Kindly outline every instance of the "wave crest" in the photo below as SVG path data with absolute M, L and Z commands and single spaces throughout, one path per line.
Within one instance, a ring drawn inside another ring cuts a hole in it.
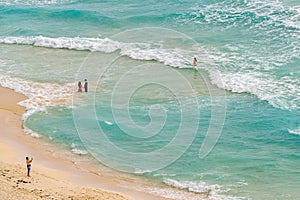
M 297 129 L 295 129 L 291 130 L 293 129 L 288 129 L 288 131 L 290 134 L 299 135 L 300 137 L 300 127 Z
M 28 1 L 20 0 L 2 0 L 0 3 L 0 5 L 14 5 L 31 6 L 40 6 L 53 5 L 57 5 L 69 3 L 75 2 L 77 0 L 26 0 Z
M 227 195 L 222 194 L 220 193 L 225 193 L 229 190 L 226 190 L 220 186 L 216 184 L 214 185 L 208 185 L 207 183 L 203 182 L 183 181 L 179 181 L 172 179 L 167 178 L 163 181 L 166 185 L 183 190 L 186 190 L 190 192 L 199 193 L 204 195 L 207 199 L 214 200 L 232 200 L 245 199 L 242 197 L 238 197 Z

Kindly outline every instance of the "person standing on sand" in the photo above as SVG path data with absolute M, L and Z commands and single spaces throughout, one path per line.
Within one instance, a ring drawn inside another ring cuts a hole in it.
M 195 58 L 197 57 L 194 57 L 193 64 L 194 67 L 197 67 L 198 63 L 197 59 Z
M 86 92 L 88 92 L 88 84 L 87 79 L 83 80 L 85 81 L 84 86 L 85 93 Z
M 29 157 L 26 157 L 27 173 L 27 176 L 30 177 L 31 161 L 32 163 L 33 159 L 34 158 L 29 159 Z
M 80 80 L 78 83 L 78 92 L 82 92 L 82 84 Z

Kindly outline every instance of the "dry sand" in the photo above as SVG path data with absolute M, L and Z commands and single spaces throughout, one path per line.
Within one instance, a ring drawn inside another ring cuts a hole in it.
M 70 199 L 98 199 L 113 200 L 117 199 L 121 200 L 126 199 L 149 199 L 153 200 L 164 199 L 150 194 L 122 187 L 122 185 L 132 185 L 143 186 L 143 183 L 122 177 L 119 179 L 117 175 L 113 176 L 105 174 L 107 172 L 100 172 L 101 175 L 93 173 L 88 170 L 83 169 L 77 166 L 70 160 L 61 156 L 55 156 L 51 150 L 47 149 L 40 139 L 36 139 L 24 133 L 22 126 L 21 116 L 26 110 L 16 103 L 26 99 L 26 97 L 9 89 L 0 87 L 0 184 L 0 199 Z M 31 177 L 26 176 L 26 171 L 25 156 L 33 156 L 34 158 L 32 165 Z

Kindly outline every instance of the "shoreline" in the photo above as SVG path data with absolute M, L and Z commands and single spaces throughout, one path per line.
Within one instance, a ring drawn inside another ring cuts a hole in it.
M 59 152 L 63 149 L 58 149 L 53 145 L 42 139 L 35 138 L 25 133 L 23 128 L 22 114 L 26 112 L 25 108 L 16 103 L 27 99 L 27 97 L 8 88 L 0 87 L 0 125 L 3 127 L 0 136 L 0 170 L 0 181 L 3 189 L 0 193 L 0 197 L 7 199 L 13 199 L 21 196 L 24 200 L 42 196 L 55 199 L 59 197 L 79 199 L 144 199 L 155 200 L 168 199 L 163 197 L 132 189 L 137 186 L 141 187 L 145 184 L 138 180 L 106 168 L 97 173 L 92 171 L 83 163 L 76 163 L 69 158 Z M 25 156 L 32 156 L 34 159 L 31 172 L 32 177 L 26 177 Z M 79 156 L 81 155 L 74 155 L 74 157 Z

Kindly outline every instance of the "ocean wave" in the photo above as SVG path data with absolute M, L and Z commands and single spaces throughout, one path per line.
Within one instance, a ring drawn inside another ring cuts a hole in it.
M 83 50 L 88 50 L 94 52 L 94 51 L 98 51 L 110 53 L 115 51 L 121 48 L 121 44 L 115 41 L 105 38 L 106 39 L 90 38 L 78 38 L 80 37 L 72 38 L 65 37 L 53 38 L 41 36 L 33 36 L 31 37 L 10 37 L 0 38 L 0 43 L 9 44 L 31 45 L 39 47 L 53 48 L 60 49 Z
M 219 25 L 227 29 L 238 26 L 250 27 L 255 28 L 255 27 L 266 28 L 270 26 L 279 29 L 283 28 L 291 30 L 292 29 L 300 31 L 300 25 L 299 21 L 300 15 L 299 10 L 299 6 L 286 7 L 278 0 L 265 1 L 259 0 L 249 1 L 237 0 L 239 1 L 232 0 L 230 1 L 223 1 L 200 6 L 192 9 L 191 12 L 185 14 L 177 19 L 180 22 L 202 24 L 209 24 L 214 23 L 214 25 Z
M 7 44 L 32 45 L 37 47 L 41 47 L 61 49 L 65 49 L 85 51 L 111 53 L 120 50 L 120 55 L 128 56 L 131 58 L 139 60 L 156 60 L 165 64 L 173 67 L 186 68 L 192 68 L 191 62 L 191 58 L 194 58 L 190 51 L 186 51 L 178 48 L 172 49 L 167 49 L 161 48 L 158 44 L 137 42 L 135 43 L 128 43 L 112 40 L 108 38 L 82 38 L 78 37 L 72 38 L 64 37 L 52 38 L 41 36 L 33 36 L 31 37 L 5 37 L 0 38 L 0 43 Z
M 75 2 L 77 0 L 26 0 L 28 1 L 20 0 L 2 0 L 1 2 L 0 0 L 0 5 L 14 5 L 31 6 L 38 6 L 53 5 L 57 5 L 69 3 Z
M 26 120 L 29 116 L 38 111 L 45 111 L 47 107 L 52 106 L 66 106 L 70 105 L 73 97 L 74 91 L 74 83 L 70 83 L 61 85 L 54 83 L 42 83 L 34 82 L 26 80 L 19 78 L 12 77 L 4 75 L 0 75 L 0 85 L 11 89 L 28 97 L 28 99 L 18 103 L 26 108 L 26 112 L 23 116 L 23 120 Z
M 236 65 L 233 61 L 239 62 L 241 66 L 245 66 L 248 68 L 258 68 L 266 70 L 274 69 L 294 60 L 299 58 L 300 54 L 299 45 L 300 47 L 300 6 L 284 6 L 279 0 L 263 1 L 260 0 L 248 1 L 241 0 L 237 1 L 223 1 L 200 6 L 192 9 L 187 13 L 178 18 L 178 23 L 198 24 L 204 25 L 211 29 L 217 28 L 216 32 L 223 32 L 223 35 L 229 35 L 228 42 L 224 44 L 223 48 L 229 50 L 225 55 L 229 60 L 225 65 Z M 253 42 L 245 45 L 245 40 L 249 40 Z M 237 32 L 237 35 L 232 35 L 232 31 Z M 237 37 L 241 34 L 242 37 Z
M 174 192 L 173 194 L 169 194 L 168 192 L 164 192 L 161 190 L 157 190 L 161 193 L 165 195 L 162 196 L 169 198 L 182 199 L 203 199 L 203 198 L 211 200 L 233 200 L 246 199 L 242 197 L 238 197 L 222 194 L 228 192 L 228 190 L 216 184 L 212 185 L 210 185 L 204 182 L 183 181 L 178 181 L 173 179 L 167 178 L 162 181 L 167 185 L 179 189 L 198 194 L 202 194 L 200 196 L 194 195 L 189 196 Z
M 185 14 L 177 18 L 178 23 L 193 24 L 201 24 L 201 30 L 207 27 L 213 32 L 215 27 L 218 33 L 222 31 L 222 38 L 225 37 L 226 42 L 220 49 L 211 49 L 208 62 L 211 69 L 208 69 L 212 82 L 221 88 L 238 93 L 246 92 L 255 95 L 262 100 L 266 100 L 273 106 L 277 108 L 291 110 L 300 108 L 299 98 L 300 84 L 299 75 L 295 68 L 290 66 L 295 65 L 300 55 L 300 6 L 286 6 L 278 0 L 264 1 L 259 0 L 249 1 L 237 0 L 239 1 L 230 0 L 228 1 L 221 1 L 204 4 L 192 8 Z M 238 32 L 237 37 L 233 36 L 231 31 Z M 217 79 L 216 73 L 218 73 L 222 80 Z M 248 43 L 245 40 L 253 41 Z M 228 39 L 225 35 L 229 35 Z
M 237 93 L 248 93 L 256 95 L 259 99 L 268 101 L 274 107 L 282 109 L 291 110 L 300 108 L 300 96 L 298 95 L 300 92 L 300 81 L 299 79 L 287 76 L 283 77 L 278 80 L 275 79 L 258 72 L 242 73 L 221 73 L 222 80 L 219 80 L 215 74 L 215 71 L 210 71 L 210 75 L 212 82 L 221 88 Z
M 71 151 L 75 154 L 82 155 L 86 155 L 89 153 L 85 150 L 84 150 L 76 148 L 76 144 L 72 143 L 71 146 Z
M 271 74 L 271 70 L 275 69 L 277 70 L 285 66 L 285 64 L 291 62 L 296 56 L 300 57 L 297 42 L 283 48 L 278 46 L 276 53 L 266 52 L 263 57 L 253 49 L 241 45 L 227 44 L 223 47 L 227 49 L 224 53 L 217 49 L 199 48 L 186 50 L 178 48 L 164 48 L 163 44 L 140 42 L 121 42 L 107 38 L 79 38 L 81 37 L 70 38 L 66 37 L 52 38 L 41 36 L 34 36 L 30 37 L 4 37 L 0 38 L 0 43 L 9 44 L 31 45 L 39 47 L 67 49 L 96 52 L 95 51 L 110 53 L 118 51 L 120 55 L 129 57 L 138 60 L 155 60 L 171 67 L 186 68 L 193 68 L 191 65 L 191 60 L 195 55 L 196 50 L 201 56 L 199 59 L 199 68 L 209 71 L 211 81 L 219 87 L 234 92 L 239 93 L 246 92 L 255 95 L 262 100 L 267 100 L 272 106 L 283 109 L 291 110 L 300 108 L 300 101 L 298 96 L 300 89 L 300 81 L 299 77 L 293 75 L 293 72 L 284 76 Z M 215 75 L 219 72 L 219 76 Z M 285 50 L 290 49 L 290 51 Z
M 220 186 L 218 185 L 207 185 L 207 184 L 203 182 L 195 183 L 197 182 L 187 181 L 181 181 L 181 182 L 176 180 L 170 179 L 164 179 L 164 183 L 170 186 L 185 190 L 192 192 L 199 193 L 203 193 L 207 194 L 208 197 L 212 191 L 220 190 Z
M 291 134 L 299 135 L 300 137 L 300 127 L 297 129 L 293 129 L 295 130 L 289 129 L 288 128 L 288 132 Z

